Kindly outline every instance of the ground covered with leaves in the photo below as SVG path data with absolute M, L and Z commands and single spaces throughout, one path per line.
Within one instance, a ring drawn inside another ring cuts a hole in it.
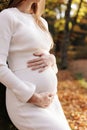
M 67 70 L 63 71 L 60 70 L 58 74 L 58 78 L 59 82 L 58 85 L 58 93 L 61 103 L 63 107 L 63 109 L 70 125 L 72 129 L 73 130 L 87 130 L 87 83 L 85 80 L 85 86 L 84 84 L 80 82 L 79 81 L 81 80 L 76 80 L 70 71 Z M 81 81 L 83 82 L 83 80 Z

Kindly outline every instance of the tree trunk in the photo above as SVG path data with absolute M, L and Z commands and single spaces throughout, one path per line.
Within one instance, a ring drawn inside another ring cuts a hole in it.
M 61 41 L 61 69 L 66 69 L 68 66 L 68 58 L 67 54 L 68 46 L 70 42 L 69 36 L 70 34 L 69 29 L 70 15 L 71 6 L 72 0 L 69 0 L 67 4 L 67 8 L 65 14 L 65 27 L 63 35 L 63 39 Z

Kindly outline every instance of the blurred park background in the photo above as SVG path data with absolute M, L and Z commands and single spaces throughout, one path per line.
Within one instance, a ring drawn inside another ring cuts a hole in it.
M 54 41 L 54 47 L 52 51 L 55 55 L 57 60 L 57 64 L 59 69 L 58 75 L 57 73 L 59 83 L 58 84 L 58 94 L 65 114 L 70 125 L 72 130 L 87 130 L 87 0 L 46 0 L 46 7 L 45 12 L 43 16 L 47 21 L 49 25 L 49 29 L 53 37 Z M 16 129 L 12 124 L 8 118 L 6 112 L 5 105 L 5 101 L 4 99 L 5 95 L 4 93 L 5 89 L 1 84 L 0 91 L 0 130 L 16 130 Z M 7 7 L 10 1 L 11 0 L 0 0 L 0 11 Z

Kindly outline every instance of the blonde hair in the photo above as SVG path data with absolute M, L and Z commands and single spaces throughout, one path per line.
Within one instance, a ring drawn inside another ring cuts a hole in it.
M 52 42 L 51 44 L 51 48 L 53 48 L 54 42 L 52 37 L 49 31 L 42 22 L 39 18 L 40 17 L 41 17 L 45 9 L 45 0 L 40 0 L 39 4 L 37 6 L 37 10 L 35 14 L 35 19 L 37 24 L 39 25 L 42 30 L 48 32 L 49 35 Z
M 41 1 L 37 3 L 33 3 L 31 7 L 32 10 L 34 14 L 33 16 L 34 16 L 36 22 L 42 30 L 47 31 L 48 31 L 44 24 L 43 23 L 40 18 L 42 15 L 45 9 L 45 0 L 39 0 Z
M 42 30 L 48 32 L 49 36 L 50 34 L 50 38 L 52 41 L 52 46 L 50 47 L 53 47 L 53 43 L 54 45 L 52 37 L 49 31 L 42 21 L 41 21 L 40 17 L 41 17 L 45 9 L 45 0 L 39 0 L 41 1 L 37 3 L 33 3 L 31 7 L 31 11 L 32 10 L 34 15 L 32 16 L 34 17 L 37 24 Z M 11 0 L 11 2 L 10 2 L 8 7 L 17 7 L 21 5 L 24 0 Z

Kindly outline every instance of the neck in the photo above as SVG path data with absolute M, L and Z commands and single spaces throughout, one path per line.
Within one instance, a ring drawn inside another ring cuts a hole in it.
M 26 13 L 30 13 L 30 14 L 34 12 L 31 10 L 31 7 L 33 3 L 27 4 L 26 2 L 17 7 L 20 11 Z

